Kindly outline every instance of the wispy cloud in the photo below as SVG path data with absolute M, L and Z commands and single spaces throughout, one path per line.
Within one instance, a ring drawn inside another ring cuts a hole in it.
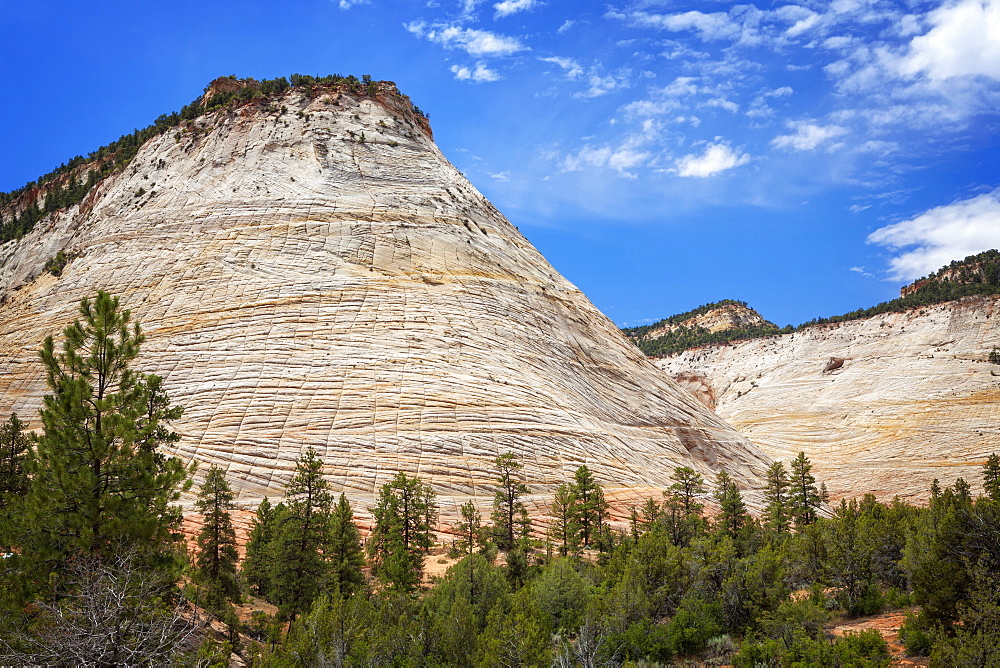
M 557 30 L 557 34 L 563 34 L 571 29 L 576 23 L 576 21 L 571 19 L 566 19 L 560 26 Z
M 577 93 L 574 96 L 584 98 L 592 98 L 602 96 L 619 89 L 628 88 L 631 84 L 631 71 L 626 69 L 620 70 L 610 73 L 599 73 L 593 67 L 590 72 L 585 78 L 587 85 L 586 89 Z
M 430 25 L 422 21 L 415 21 L 404 25 L 406 29 L 416 36 L 450 49 L 458 48 L 475 57 L 491 57 L 506 56 L 530 49 L 516 38 L 473 28 L 464 28 L 456 25 L 438 24 Z
M 538 0 L 504 0 L 493 5 L 495 12 L 495 17 L 500 18 L 505 17 L 518 12 L 527 11 L 536 8 L 542 4 Z
M 678 175 L 682 177 L 696 177 L 703 178 L 713 176 L 749 162 L 750 158 L 749 154 L 735 151 L 727 144 L 723 142 L 709 143 L 701 154 L 689 154 L 675 161 L 675 168 Z
M 354 6 L 363 5 L 367 5 L 371 4 L 371 0 L 339 0 L 339 7 L 341 10 L 345 10 L 349 9 Z
M 488 68 L 481 60 L 472 67 L 452 65 L 450 69 L 454 74 L 456 79 L 479 83 L 496 81 L 501 78 L 497 72 Z
M 576 153 L 565 157 L 562 162 L 561 169 L 566 172 L 581 171 L 586 167 L 605 167 L 615 170 L 622 176 L 633 179 L 637 176 L 633 170 L 649 162 L 653 154 L 644 145 L 644 139 L 638 136 L 634 136 L 627 139 L 621 144 L 617 146 L 606 145 L 597 147 L 586 145 Z
M 690 11 L 682 13 L 660 14 L 641 11 L 635 11 L 627 13 L 612 12 L 607 13 L 609 17 L 623 20 L 634 26 L 666 30 L 675 32 L 686 31 L 695 31 L 703 41 L 737 38 L 742 30 L 737 23 L 731 20 L 728 14 L 720 12 L 708 13 L 697 11 Z
M 560 67 L 568 79 L 576 79 L 580 77 L 584 74 L 584 70 L 578 62 L 571 58 L 553 56 L 549 57 L 538 58 L 540 61 L 554 64 Z
M 914 218 L 878 229 L 867 237 L 867 241 L 887 248 L 900 254 L 890 260 L 890 277 L 894 280 L 909 281 L 927 275 L 954 260 L 992 248 L 1000 248 L 1000 188 L 991 193 L 931 209 Z
M 793 133 L 779 136 L 773 139 L 771 143 L 775 148 L 802 151 L 813 150 L 832 139 L 845 135 L 849 132 L 847 128 L 835 125 L 820 126 L 808 121 L 788 121 L 787 126 L 795 131 Z

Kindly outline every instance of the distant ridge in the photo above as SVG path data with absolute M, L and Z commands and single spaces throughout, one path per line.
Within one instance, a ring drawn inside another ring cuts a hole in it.
M 693 310 L 666 318 L 650 325 L 622 329 L 624 333 L 646 354 L 655 357 L 669 355 L 695 347 L 759 338 L 788 333 L 819 325 L 864 319 L 883 313 L 899 312 L 954 300 L 973 295 L 1000 295 L 1000 251 L 992 249 L 950 263 L 937 271 L 902 288 L 900 297 L 866 308 L 860 308 L 842 315 L 816 318 L 795 326 L 788 325 L 782 328 L 765 320 L 744 302 L 727 299 L 700 306 Z M 699 324 L 696 319 L 707 314 L 717 313 L 739 307 L 760 317 L 760 323 L 733 326 L 714 331 Z
M 750 339 L 781 333 L 776 325 L 766 320 L 745 302 L 727 299 L 699 306 L 687 312 L 668 317 L 653 324 L 624 329 L 624 333 L 648 356 L 661 356 L 703 345 Z

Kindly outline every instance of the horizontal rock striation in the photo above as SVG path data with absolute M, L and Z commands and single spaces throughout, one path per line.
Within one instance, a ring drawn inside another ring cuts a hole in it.
M 245 508 L 280 494 L 303 450 L 316 448 L 335 491 L 343 490 L 362 513 L 380 486 L 401 470 L 433 485 L 446 517 L 469 498 L 487 509 L 494 493 L 493 457 L 510 450 L 521 459 L 537 505 L 548 507 L 548 493 L 583 463 L 591 467 L 614 499 L 624 500 L 660 493 L 676 465 L 692 465 L 708 476 L 724 468 L 750 486 L 768 464 L 757 449 L 660 372 L 573 286 L 558 274 L 516 229 L 443 157 L 424 128 L 388 95 L 376 100 L 337 89 L 309 95 L 295 88 L 273 103 L 214 112 L 181 131 L 152 138 L 124 172 L 100 184 L 87 202 L 42 221 L 28 236 L 0 247 L 0 417 L 12 410 L 34 420 L 46 387 L 36 353 L 46 335 L 58 332 L 75 317 L 79 299 L 103 288 L 120 296 L 147 333 L 139 366 L 162 375 L 171 398 L 187 410 L 175 427 L 182 437 L 174 452 L 185 460 L 222 466 Z M 40 272 L 44 261 L 60 249 L 74 256 L 59 278 Z
M 988 362 L 989 352 L 1000 344 L 1000 297 L 967 297 L 960 300 L 861 320 L 810 327 L 792 334 L 685 351 L 656 362 L 774 459 L 790 460 L 801 450 L 812 459 L 818 478 L 826 481 L 833 496 L 858 496 L 869 491 L 887 499 L 895 495 L 916 500 L 927 498 L 933 478 L 950 485 L 959 475 L 981 490 L 981 467 L 989 453 L 1000 452 L 1000 366 Z

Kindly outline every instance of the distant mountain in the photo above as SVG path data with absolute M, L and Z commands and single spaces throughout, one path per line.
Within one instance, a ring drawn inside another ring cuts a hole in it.
M 766 320 L 745 302 L 728 299 L 700 306 L 690 311 L 672 316 L 649 325 L 623 329 L 626 336 L 648 355 L 655 356 L 669 355 L 682 350 L 704 345 L 756 338 L 781 333 L 777 325 Z
M 779 329 L 775 324 L 765 320 L 744 302 L 725 300 L 704 305 L 690 311 L 666 318 L 650 325 L 623 329 L 624 333 L 646 354 L 653 357 L 665 356 L 701 346 L 759 338 L 798 331 L 818 325 L 870 318 L 881 313 L 900 312 L 946 302 L 974 295 L 1000 295 L 1000 252 L 992 249 L 950 263 L 941 269 L 902 288 L 898 298 L 866 308 L 860 308 L 842 315 L 816 318 L 794 327 L 788 326 Z

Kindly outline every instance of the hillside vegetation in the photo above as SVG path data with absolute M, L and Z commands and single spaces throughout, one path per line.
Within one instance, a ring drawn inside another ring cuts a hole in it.
M 716 344 L 763 337 L 793 330 L 789 328 L 781 329 L 769 322 L 759 325 L 739 326 L 713 331 L 692 322 L 698 317 L 726 307 L 738 306 L 750 310 L 746 302 L 728 299 L 699 306 L 690 311 L 672 316 L 648 325 L 623 329 L 624 333 L 646 354 L 652 356 L 665 356 L 687 349 L 703 345 Z M 656 337 L 655 332 L 666 327 L 672 331 Z
M 900 297 L 866 308 L 860 308 L 841 315 L 815 318 L 799 325 L 780 328 L 769 323 L 762 326 L 736 328 L 713 332 L 698 326 L 685 326 L 684 323 L 700 315 L 725 306 L 736 304 L 746 307 L 746 302 L 724 300 L 700 306 L 688 312 L 672 316 L 652 324 L 621 330 L 646 354 L 652 356 L 666 356 L 691 348 L 789 333 L 818 325 L 864 319 L 888 312 L 900 312 L 929 305 L 951 301 L 967 296 L 1000 294 L 1000 252 L 992 249 L 953 262 L 928 276 L 920 279 L 902 289 Z M 677 325 L 677 329 L 659 337 L 647 338 L 649 333 L 666 324 Z
M 61 353 L 50 336 L 40 352 L 48 380 L 40 434 L 29 436 L 15 414 L 0 426 L 0 661 L 5 665 L 228 665 L 234 651 L 250 666 L 353 666 L 673 665 L 690 660 L 716 665 L 889 666 L 889 646 L 875 629 L 836 638 L 829 630 L 835 620 L 919 605 L 900 630 L 903 643 L 912 653 L 930 655 L 934 665 L 995 665 L 1000 639 L 1000 456 L 987 458 L 979 498 L 963 478 L 943 489 L 935 480 L 929 507 L 880 502 L 870 495 L 830 508 L 805 454 L 772 465 L 760 482 L 767 503 L 758 517 L 751 514 L 736 483 L 724 470 L 708 481 L 690 467 L 675 467 L 669 488 L 632 510 L 629 523 L 613 527 L 602 487 L 584 464 L 554 491 L 549 508 L 532 515 L 523 500 L 529 491 L 522 465 L 511 452 L 495 457 L 492 511 L 488 518 L 470 501 L 452 531 L 451 557 L 458 560 L 442 578 L 428 581 L 423 572 L 439 531 L 434 489 L 400 472 L 377 492 L 368 539 L 364 540 L 345 495 L 335 495 L 312 448 L 299 458 L 281 501 L 260 503 L 241 561 L 232 520 L 233 498 L 224 470 L 213 467 L 203 479 L 196 506 L 203 519 L 193 549 L 181 538 L 179 500 L 194 471 L 161 449 L 181 438 L 167 426 L 183 412 L 169 401 L 162 378 L 131 369 L 145 337 L 116 299 L 103 292 L 80 303 L 80 319 L 65 329 Z M 250 594 L 276 606 L 241 620 L 233 608 Z

